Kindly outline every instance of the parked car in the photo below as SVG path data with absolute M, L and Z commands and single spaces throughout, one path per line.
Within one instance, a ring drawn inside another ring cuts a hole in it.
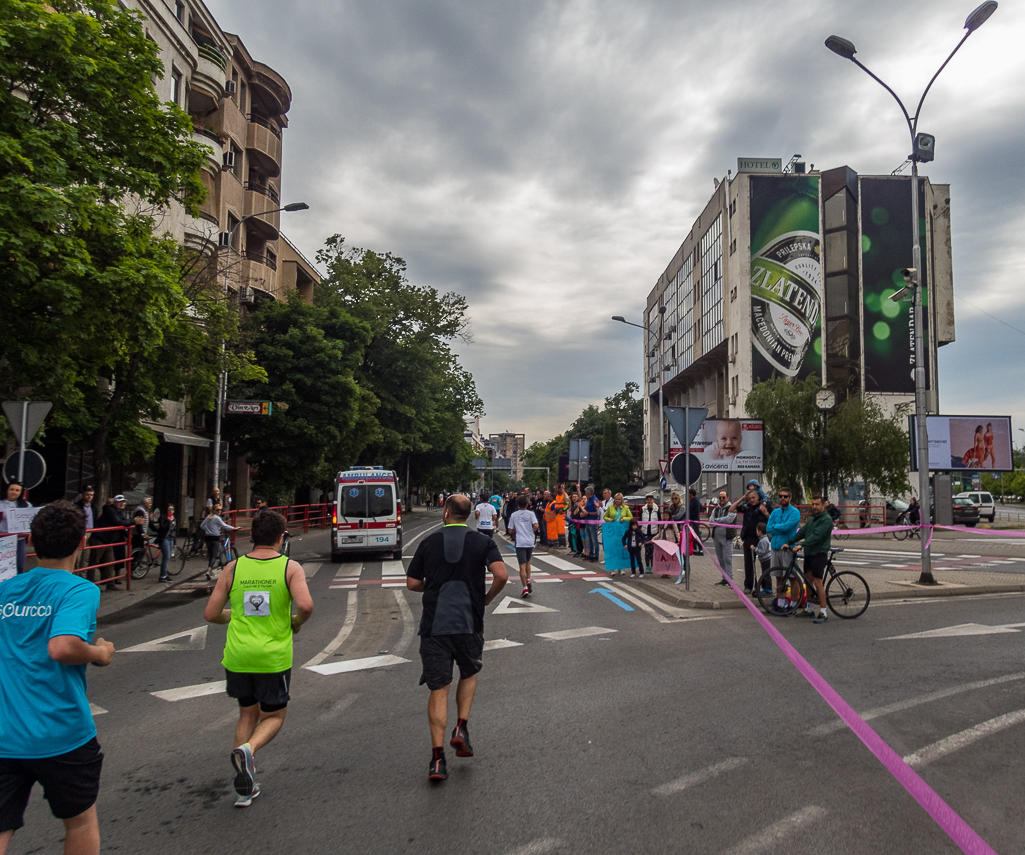
M 971 499 L 963 496 L 958 496 L 952 499 L 953 519 L 954 525 L 963 525 L 969 527 L 975 527 L 980 520 L 981 516 L 979 507 L 975 505 Z
M 885 525 L 891 526 L 896 525 L 897 517 L 909 508 L 908 503 L 898 499 L 885 499 Z M 874 499 L 869 503 L 862 499 L 859 503 L 859 516 L 861 527 L 865 527 L 872 523 L 878 522 L 869 520 L 869 511 L 866 505 L 873 505 L 873 512 L 878 506 L 878 500 Z
M 984 518 L 991 522 L 995 521 L 995 505 L 993 497 L 990 492 L 982 491 L 968 491 L 957 494 L 955 498 L 966 498 L 970 500 L 978 510 L 981 518 Z

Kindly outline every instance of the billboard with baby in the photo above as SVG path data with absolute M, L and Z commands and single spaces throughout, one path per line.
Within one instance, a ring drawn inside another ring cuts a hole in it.
M 692 444 L 691 453 L 700 461 L 702 472 L 761 472 L 763 468 L 763 446 L 764 426 L 762 420 L 746 419 L 707 419 L 702 424 Z

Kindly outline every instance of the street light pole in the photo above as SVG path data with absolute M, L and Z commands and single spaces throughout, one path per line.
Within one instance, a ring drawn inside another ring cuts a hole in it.
M 915 421 L 917 436 L 919 487 L 919 499 L 924 511 L 929 494 L 929 463 L 927 422 L 926 379 L 924 348 L 923 308 L 921 272 L 921 258 L 918 191 L 919 173 L 918 165 L 920 161 L 932 161 L 934 153 L 934 139 L 928 135 L 918 135 L 917 126 L 923 103 L 933 83 L 971 33 L 978 29 L 996 10 L 999 4 L 993 0 L 986 0 L 969 15 L 964 26 L 967 31 L 931 79 L 923 92 L 914 116 L 910 116 L 902 101 L 890 87 L 856 58 L 856 47 L 849 40 L 833 35 L 826 39 L 825 44 L 831 51 L 855 64 L 886 89 L 896 101 L 902 112 L 908 127 L 912 149 L 909 158 L 912 162 L 911 190 L 912 194 L 912 268 L 908 282 L 913 291 L 913 325 L 915 344 L 914 370 L 915 384 Z M 921 573 L 918 584 L 936 584 L 931 569 L 930 538 L 921 537 Z
M 228 378 L 226 369 L 222 365 L 222 370 L 218 380 L 218 386 L 216 400 L 215 428 L 213 464 L 213 481 L 215 487 L 221 487 L 219 482 L 221 455 L 222 417 L 225 404 Z M 303 202 L 296 202 L 274 209 L 248 215 L 244 217 L 229 231 L 226 248 L 226 254 L 229 261 L 234 237 L 238 230 L 247 220 L 281 211 L 292 212 L 307 210 L 310 206 Z M 225 266 L 223 290 L 226 295 L 228 291 L 228 263 Z M 222 364 L 226 347 L 222 338 L 221 347 Z

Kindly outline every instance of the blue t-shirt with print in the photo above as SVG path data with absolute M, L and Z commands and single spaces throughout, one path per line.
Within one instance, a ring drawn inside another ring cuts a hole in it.
M 0 583 L 0 757 L 25 759 L 51 757 L 66 753 L 83 745 L 97 734 L 86 693 L 86 665 L 63 665 L 50 658 L 47 646 L 52 637 L 68 635 L 92 642 L 100 596 L 98 586 L 64 570 L 39 567 Z

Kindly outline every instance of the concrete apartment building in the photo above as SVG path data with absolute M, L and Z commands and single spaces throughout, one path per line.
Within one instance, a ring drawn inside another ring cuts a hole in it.
M 838 403 L 853 395 L 869 395 L 891 413 L 914 402 L 911 304 L 887 299 L 904 284 L 899 270 L 911 266 L 911 197 L 909 176 L 861 176 L 848 167 L 806 172 L 800 162 L 784 173 L 782 159 L 738 160 L 738 173 L 716 183 L 715 191 L 648 295 L 644 321 L 648 329 L 643 360 L 645 387 L 645 469 L 648 482 L 658 480 L 660 424 L 665 460 L 683 448 L 658 411 L 659 387 L 666 405 L 708 407 L 708 418 L 746 418 L 745 400 L 753 385 L 779 374 L 799 379 L 814 376 L 836 393 Z M 930 299 L 926 309 L 929 410 L 937 413 L 937 348 L 954 341 L 954 323 L 949 186 L 921 179 L 923 281 Z M 703 475 L 697 489 L 705 496 L 728 480 L 724 475 Z M 736 495 L 751 472 L 729 476 L 730 495 Z
M 316 269 L 280 231 L 280 213 L 268 213 L 284 204 L 281 200 L 282 143 L 292 96 L 288 83 L 275 70 L 253 58 L 239 36 L 224 32 L 201 0 L 126 0 L 125 5 L 142 13 L 145 33 L 158 45 L 165 75 L 154 84 L 161 99 L 175 103 L 193 117 L 193 139 L 209 151 L 200 173 L 208 195 L 197 217 L 188 216 L 177 204 L 157 213 L 157 227 L 193 250 L 217 258 L 218 275 L 240 312 L 247 312 L 264 300 L 280 299 L 294 288 L 309 300 L 320 277 Z M 161 436 L 154 458 L 112 468 L 112 489 L 130 496 L 152 495 L 159 507 L 173 502 L 186 517 L 194 515 L 196 501 L 201 505 L 213 482 L 212 461 L 213 413 L 190 413 L 183 402 L 164 401 L 166 417 L 158 423 L 146 423 Z M 82 484 L 92 480 L 91 452 L 71 453 L 63 440 L 54 440 L 46 450 L 49 478 L 34 494 L 41 501 L 78 494 Z M 247 462 L 227 451 L 228 477 L 236 506 L 248 505 L 252 472 Z
M 525 435 L 507 432 L 489 434 L 489 440 L 494 441 L 495 458 L 511 461 L 509 469 L 511 477 L 514 481 L 522 481 L 524 473 L 522 455 L 525 449 Z

